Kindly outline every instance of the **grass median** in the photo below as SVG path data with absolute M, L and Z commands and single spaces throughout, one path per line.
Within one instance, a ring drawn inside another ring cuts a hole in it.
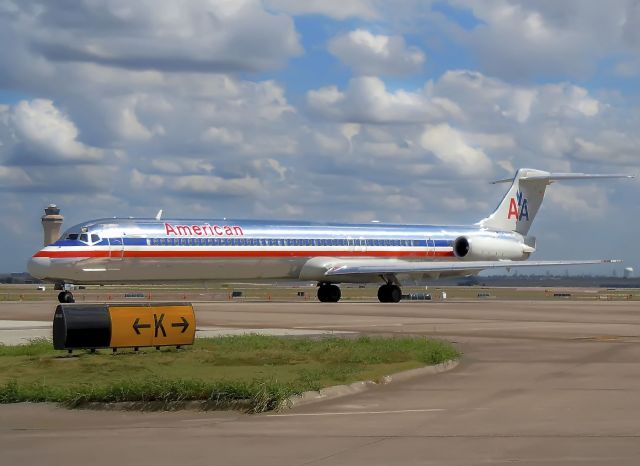
M 160 350 L 123 351 L 113 354 L 106 350 L 94 354 L 78 350 L 71 355 L 53 350 L 50 341 L 42 340 L 19 346 L 0 346 L 0 403 L 30 402 L 57 402 L 69 407 L 81 407 L 96 403 L 114 403 L 129 402 L 134 408 L 176 409 L 194 401 L 209 409 L 240 409 L 252 412 L 261 412 L 280 408 L 290 396 L 312 390 L 362 380 L 379 380 L 386 375 L 427 365 L 435 365 L 460 356 L 454 347 L 447 342 L 416 337 L 385 338 L 381 337 L 340 338 L 333 337 L 317 339 L 247 335 L 216 338 L 198 339 L 193 346 L 185 349 L 164 348 Z

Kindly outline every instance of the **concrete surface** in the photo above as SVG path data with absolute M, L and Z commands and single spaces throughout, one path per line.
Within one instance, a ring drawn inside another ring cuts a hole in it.
M 206 338 L 236 335 L 255 334 L 275 336 L 310 336 L 333 335 L 352 335 L 357 332 L 310 329 L 263 328 L 236 328 L 209 326 L 198 326 L 196 333 L 196 338 Z M 0 345 L 17 345 L 26 344 L 34 339 L 41 338 L 52 339 L 52 322 L 40 321 L 0 320 Z
M 373 304 L 341 303 L 237 303 L 199 304 L 196 308 L 199 325 L 236 328 L 264 328 L 355 331 L 379 334 L 415 334 L 435 336 L 453 341 L 465 353 L 461 364 L 452 371 L 381 386 L 353 396 L 302 406 L 285 412 L 251 416 L 232 412 L 140 413 L 69 411 L 45 405 L 0 405 L 0 447 L 2 464 L 77 465 L 147 464 L 160 465 L 258 464 L 263 465 L 431 465 L 503 464 L 550 465 L 640 465 L 640 307 L 634 302 L 483 302 Z M 54 306 L 47 307 L 35 305 L 0 305 L 0 320 L 49 320 Z

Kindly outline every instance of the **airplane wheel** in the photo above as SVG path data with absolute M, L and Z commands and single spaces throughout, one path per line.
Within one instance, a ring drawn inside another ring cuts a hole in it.
M 320 302 L 338 302 L 341 297 L 341 292 L 340 288 L 336 285 L 330 284 L 324 284 L 319 286 L 318 291 L 318 298 Z
M 390 302 L 389 295 L 389 293 L 390 285 L 385 284 L 385 285 L 380 286 L 378 290 L 378 296 L 379 302 L 384 303 Z
M 395 285 L 391 285 L 390 294 L 389 292 L 390 302 L 397 303 L 402 299 L 402 292 L 399 286 Z
M 402 297 L 402 293 L 400 287 L 396 285 L 386 284 L 379 287 L 378 294 L 378 298 L 380 302 L 385 303 L 396 303 L 400 301 Z
M 76 301 L 75 300 L 72 293 L 68 291 L 63 291 L 58 294 L 58 301 L 61 303 L 73 303 Z

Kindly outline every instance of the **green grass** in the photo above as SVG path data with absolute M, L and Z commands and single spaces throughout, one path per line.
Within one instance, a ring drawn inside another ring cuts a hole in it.
M 292 395 L 333 385 L 363 380 L 378 380 L 388 374 L 457 358 L 460 354 L 449 344 L 441 341 L 415 337 L 391 338 L 369 337 L 308 339 L 248 335 L 196 340 L 194 347 L 180 350 L 165 348 L 161 350 L 121 351 L 114 355 L 105 350 L 94 354 L 78 350 L 71 355 L 53 350 L 50 342 L 41 339 L 22 346 L 0 346 L 0 403 L 31 402 L 56 402 L 71 407 L 85 406 L 93 402 L 137 402 L 136 407 L 153 406 L 162 409 L 176 408 L 190 401 L 202 401 L 204 406 L 212 408 L 239 408 L 254 412 L 277 409 Z

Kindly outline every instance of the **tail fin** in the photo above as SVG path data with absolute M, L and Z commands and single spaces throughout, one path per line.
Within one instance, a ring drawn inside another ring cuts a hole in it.
M 526 236 L 541 205 L 547 186 L 556 181 L 571 180 L 614 178 L 633 178 L 633 176 L 616 174 L 610 175 L 571 173 L 551 173 L 539 170 L 522 168 L 518 170 L 513 178 L 495 181 L 494 184 L 512 182 L 511 187 L 495 211 L 488 217 L 478 222 L 480 226 L 495 230 L 514 231 Z

